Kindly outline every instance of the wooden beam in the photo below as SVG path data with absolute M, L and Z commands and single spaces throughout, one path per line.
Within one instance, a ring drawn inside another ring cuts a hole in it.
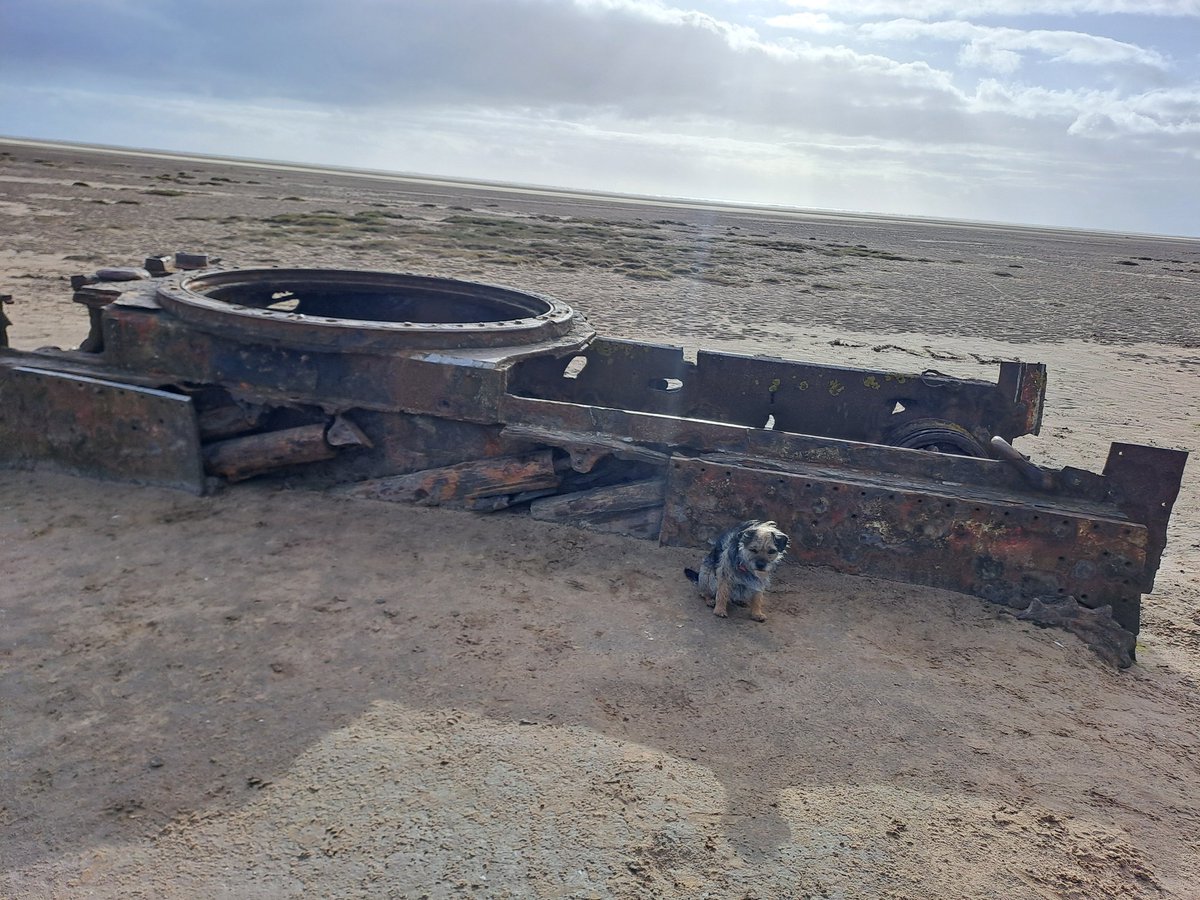
M 559 479 L 554 467 L 552 450 L 544 450 L 520 456 L 488 458 L 401 475 L 375 479 L 351 486 L 343 493 L 351 497 L 435 506 L 450 503 L 461 503 L 478 509 L 502 508 L 493 504 L 478 502 L 486 498 L 557 488 Z
M 202 448 L 206 472 L 223 477 L 232 482 L 243 480 L 281 467 L 327 460 L 337 455 L 337 451 L 325 441 L 325 424 L 315 424 L 235 438 L 210 444 Z
M 665 494 L 665 481 L 661 477 L 597 488 L 533 501 L 530 507 L 531 516 L 536 519 L 574 524 L 591 524 L 619 517 L 628 513 L 662 506 Z

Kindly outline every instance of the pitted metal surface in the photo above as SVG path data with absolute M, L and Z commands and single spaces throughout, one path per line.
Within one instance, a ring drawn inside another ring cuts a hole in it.
M 555 340 L 569 334 L 576 323 L 576 313 L 564 302 L 536 294 L 459 280 L 395 273 L 329 269 L 233 269 L 176 275 L 156 284 L 157 303 L 181 321 L 203 330 L 247 341 L 314 350 L 393 352 L 411 349 L 519 346 Z

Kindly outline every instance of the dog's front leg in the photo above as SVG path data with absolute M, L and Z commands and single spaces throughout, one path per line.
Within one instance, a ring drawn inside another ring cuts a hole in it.
M 713 611 L 715 615 L 722 618 L 727 617 L 727 608 L 731 592 L 729 583 L 722 579 L 717 586 Z
M 758 591 L 751 597 L 749 605 L 749 612 L 750 616 L 754 621 L 761 622 L 766 622 L 766 617 L 763 610 L 764 594 L 762 591 Z

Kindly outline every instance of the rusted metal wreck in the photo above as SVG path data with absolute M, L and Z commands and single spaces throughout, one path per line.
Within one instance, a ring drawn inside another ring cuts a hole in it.
M 600 337 L 571 307 L 548 297 L 458 280 L 348 270 L 213 268 L 203 253 L 149 258 L 142 269 L 107 269 L 73 279 L 74 299 L 90 309 L 91 332 L 79 350 L 0 351 L 0 465 L 52 464 L 79 473 L 203 492 L 215 483 L 279 472 L 360 497 L 487 510 L 520 509 L 539 519 L 623 532 L 672 544 L 701 547 L 735 520 L 771 518 L 792 535 L 791 556 L 800 563 L 964 592 L 1077 625 L 1108 606 L 1129 652 L 1139 627 L 1141 595 L 1152 590 L 1187 453 L 1114 442 L 1102 473 L 1035 466 L 1008 443 L 1039 430 L 1045 395 L 1044 365 L 1002 362 L 996 383 L 703 351 L 690 360 L 679 347 Z

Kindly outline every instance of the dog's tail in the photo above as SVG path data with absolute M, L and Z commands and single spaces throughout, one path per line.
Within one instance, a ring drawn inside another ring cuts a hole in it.
M 698 583 L 699 579 L 699 574 L 696 570 L 689 568 L 685 568 L 684 573 L 687 578 L 694 583 Z

